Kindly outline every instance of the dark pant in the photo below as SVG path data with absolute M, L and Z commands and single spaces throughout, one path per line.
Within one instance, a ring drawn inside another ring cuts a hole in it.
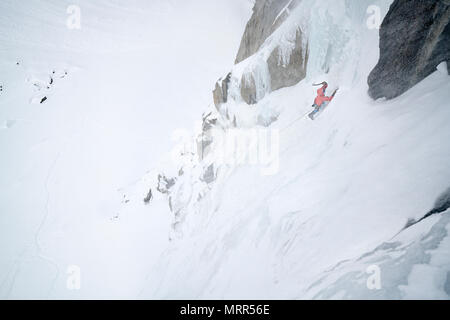
M 326 104 L 326 102 L 322 103 L 319 107 L 319 105 L 313 104 L 314 109 L 312 113 L 314 114 L 318 112 L 320 109 L 320 108 L 325 106 Z

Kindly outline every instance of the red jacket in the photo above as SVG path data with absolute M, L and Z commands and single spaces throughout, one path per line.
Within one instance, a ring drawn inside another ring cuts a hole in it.
M 314 101 L 314 103 L 315 105 L 320 106 L 326 101 L 331 101 L 333 98 L 333 96 L 329 97 L 324 94 L 326 87 L 325 89 L 325 85 L 318 89 L 317 92 L 317 96 Z

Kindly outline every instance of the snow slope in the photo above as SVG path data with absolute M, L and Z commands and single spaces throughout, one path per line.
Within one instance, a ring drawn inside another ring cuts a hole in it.
M 366 28 L 367 6 L 377 5 L 384 16 L 391 1 L 302 1 L 253 56 L 232 67 L 246 20 L 250 17 L 251 1 L 116 1 L 74 1 L 81 7 L 82 29 L 66 29 L 67 7 L 74 2 L 30 0 L 23 4 L 8 0 L 0 2 L 0 83 L 4 87 L 0 94 L 0 228 L 0 298 L 222 298 L 325 299 L 360 298 L 450 298 L 449 211 L 445 210 L 418 221 L 450 196 L 449 108 L 450 78 L 443 67 L 398 98 L 388 101 L 372 101 L 367 94 L 367 76 L 378 60 L 378 30 Z M 261 166 L 214 163 L 209 157 L 199 162 L 195 154 L 184 163 L 172 163 L 173 134 L 198 129 L 195 123 L 210 110 L 225 131 L 235 125 L 223 115 L 236 117 L 235 124 L 241 129 L 261 129 L 279 133 L 278 171 L 271 175 L 261 175 Z M 310 52 L 306 78 L 295 86 L 271 92 L 262 62 L 274 46 L 281 46 L 284 59 L 289 59 L 292 43 L 290 39 L 297 27 L 306 33 Z M 239 98 L 238 87 L 232 88 L 232 98 L 216 112 L 212 104 L 211 90 L 215 81 L 232 69 L 233 73 L 258 72 L 258 89 L 265 95 L 256 105 L 248 106 Z M 341 89 L 331 105 L 313 122 L 306 117 L 316 92 L 311 83 L 325 80 Z M 154 191 L 159 172 L 178 179 L 168 195 Z M 81 290 L 67 289 L 72 264 L 81 268 Z M 372 290 L 367 284 L 373 270 L 380 270 L 380 287 Z M 215 164 L 215 180 L 210 184 L 201 179 L 209 165 Z M 151 187 L 155 198 L 147 206 L 142 201 Z M 270 119 L 268 128 L 259 126 L 259 118 Z
M 372 101 L 367 94 L 367 76 L 378 60 L 378 31 L 366 27 L 366 8 L 372 4 L 378 5 L 385 15 L 391 1 L 324 2 L 303 1 L 279 30 L 270 37 L 257 53 L 233 68 L 233 74 L 246 70 L 259 70 L 267 49 L 283 42 L 283 35 L 298 27 L 301 20 L 311 42 L 307 77 L 297 85 L 266 94 L 254 107 L 243 103 L 236 87 L 231 100 L 221 106 L 219 121 L 225 127 L 232 126 L 223 115 L 235 116 L 239 128 L 254 128 L 260 115 L 274 114 L 278 119 L 268 127 L 280 133 L 279 171 L 272 175 L 262 175 L 259 167 L 251 165 L 229 166 L 217 163 L 217 178 L 207 193 L 197 197 L 191 179 L 180 175 L 173 195 L 182 194 L 183 214 L 177 226 L 178 238 L 172 242 L 151 274 L 142 296 L 165 298 L 259 298 L 268 299 L 345 298 L 386 299 L 431 298 L 446 299 L 450 298 L 449 210 L 431 216 L 413 225 L 434 208 L 439 197 L 449 198 L 450 173 L 449 118 L 450 79 L 444 67 L 434 73 L 400 97 L 389 101 Z M 327 80 L 332 88 L 340 85 L 340 91 L 328 108 L 313 122 L 307 118 L 315 93 L 311 83 Z M 372 290 L 367 284 L 374 269 L 379 271 L 381 286 Z M 203 163 L 182 168 L 192 177 Z M 270 81 L 262 75 L 259 86 Z M 324 61 L 330 68 L 328 74 L 323 70 Z M 327 53 L 330 43 L 334 50 Z M 193 195 L 186 200 L 185 193 Z
M 0 298 L 132 298 L 138 295 L 148 271 L 168 241 L 170 216 L 166 201 L 155 199 L 151 207 L 144 206 L 140 196 L 135 198 L 126 194 L 125 189 L 158 164 L 167 161 L 164 157 L 172 148 L 171 133 L 178 128 L 190 127 L 210 102 L 210 84 L 225 71 L 238 48 L 240 35 L 251 10 L 251 3 L 247 1 L 145 1 L 137 0 L 122 2 L 109 0 L 91 1 L 43 1 L 33 0 L 22 2 L 6 0 L 0 2 L 0 85 L 4 86 L 0 94 Z M 66 284 L 71 264 L 81 268 L 81 290 L 68 290 Z M 81 11 L 81 29 L 66 28 L 69 5 L 78 5 Z

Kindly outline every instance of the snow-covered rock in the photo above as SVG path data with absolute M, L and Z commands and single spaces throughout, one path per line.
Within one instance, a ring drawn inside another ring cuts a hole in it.
M 270 55 L 267 61 L 271 87 L 272 90 L 277 90 L 281 88 L 288 87 L 296 84 L 305 78 L 306 74 L 306 68 L 308 61 L 308 46 L 304 47 L 304 43 L 301 30 L 297 30 L 295 34 L 294 45 L 289 54 L 283 54 L 283 46 L 277 46 Z
M 450 75 L 450 68 L 448 63 L 444 61 L 440 63 L 436 68 L 437 70 L 443 74 L 445 74 Z
M 256 0 L 253 9 L 253 13 L 246 26 L 235 61 L 236 64 L 244 60 L 258 51 L 258 50 L 265 41 L 285 20 L 289 13 L 295 6 L 299 0 L 278 0 L 274 1 L 260 0 Z
M 227 103 L 230 89 L 235 92 L 234 98 L 243 101 L 249 105 L 255 104 L 263 98 L 269 92 L 294 85 L 306 77 L 306 69 L 308 57 L 308 41 L 299 21 L 292 24 L 292 20 L 299 18 L 297 14 L 291 17 L 291 13 L 297 6 L 299 1 L 295 0 L 283 1 L 275 1 L 257 0 L 254 5 L 253 14 L 247 24 L 236 60 L 236 67 L 223 79 L 217 80 L 213 94 L 214 103 L 218 109 L 220 104 Z M 290 23 L 282 24 L 290 18 Z M 283 25 L 283 30 L 278 29 Z

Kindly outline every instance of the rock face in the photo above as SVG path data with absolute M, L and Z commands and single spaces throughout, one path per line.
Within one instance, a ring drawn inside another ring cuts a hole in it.
M 197 153 L 199 157 L 199 161 L 202 161 L 206 157 L 207 157 L 211 150 L 211 145 L 213 141 L 213 137 L 211 131 L 215 127 L 217 123 L 217 118 L 212 117 L 211 112 L 204 116 L 203 115 L 202 124 L 202 131 L 199 137 L 197 137 Z
M 256 0 L 251 18 L 247 23 L 235 63 L 243 62 L 234 68 L 224 79 L 216 82 L 213 92 L 213 100 L 218 112 L 221 113 L 220 105 L 227 102 L 231 91 L 233 98 L 241 99 L 249 105 L 255 104 L 263 98 L 269 92 L 294 85 L 305 78 L 308 55 L 307 39 L 298 25 L 293 24 L 285 36 L 275 35 L 269 38 L 289 16 L 291 12 L 301 0 Z M 238 68 L 244 66 L 244 71 L 233 72 Z M 253 55 L 258 58 L 242 61 Z M 261 45 L 267 40 L 266 44 L 262 49 Z
M 158 180 L 157 189 L 160 193 L 167 194 L 169 193 L 169 189 L 175 185 L 176 181 L 176 179 L 174 178 L 168 178 L 164 175 L 159 174 L 158 176 Z
M 435 71 L 437 65 L 443 61 L 450 65 L 450 0 L 395 0 L 391 6 L 381 26 L 380 33 L 380 60 L 368 77 L 369 95 L 374 99 L 383 98 L 391 99 L 400 95 Z
M 204 172 L 203 175 L 200 180 L 208 184 L 209 184 L 215 181 L 216 176 L 214 170 L 214 165 L 212 164 L 208 166 Z
M 289 7 L 294 6 L 297 1 L 287 0 L 256 0 L 254 6 L 252 15 L 246 26 L 235 62 L 237 64 L 255 53 L 269 36 L 278 28 L 285 19 L 287 15 L 287 12 L 281 12 L 289 3 Z
M 251 73 L 244 75 L 241 80 L 241 96 L 244 101 L 248 104 L 251 105 L 257 103 L 257 92 L 256 83 L 254 77 Z
M 226 103 L 228 98 L 228 94 L 229 84 L 231 76 L 231 71 L 223 80 L 221 79 L 218 80 L 215 85 L 215 89 L 213 91 L 213 95 L 214 103 L 216 107 L 223 103 Z
M 293 86 L 306 77 L 306 68 L 308 57 L 308 48 L 303 53 L 302 34 L 300 30 L 297 30 L 295 40 L 295 47 L 289 57 L 289 61 L 283 61 L 284 59 L 281 54 L 280 48 L 278 47 L 272 52 L 267 62 L 271 81 L 271 90 L 277 90 L 284 87 Z

